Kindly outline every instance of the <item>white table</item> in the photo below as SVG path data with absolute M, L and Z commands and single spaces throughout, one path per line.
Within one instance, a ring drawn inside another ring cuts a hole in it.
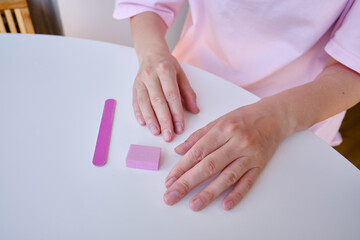
M 170 143 L 164 143 L 160 136 L 153 137 L 145 127 L 138 126 L 132 114 L 131 99 L 131 86 L 137 71 L 137 61 L 133 48 L 93 41 L 68 38 L 36 35 L 13 35 L 1 34 L 0 39 L 0 239 L 8 240 L 31 239 L 199 239 L 328 239 L 360 239 L 360 171 L 327 145 L 308 131 L 292 134 L 280 147 L 252 189 L 239 205 L 228 213 L 221 208 L 222 196 L 201 212 L 192 212 L 188 206 L 189 200 L 203 185 L 194 190 L 184 199 L 172 207 L 165 205 L 162 199 L 165 190 L 164 179 L 171 168 L 180 158 L 172 149 L 188 137 L 190 133 L 223 114 L 242 105 L 257 101 L 257 97 L 215 76 L 185 64 L 183 66 L 197 94 L 201 111 L 199 115 L 186 114 L 186 131 Z M 117 102 L 108 161 L 104 167 L 96 167 L 91 164 L 104 102 L 108 98 L 115 98 Z M 151 171 L 125 168 L 125 158 L 130 143 L 162 147 L 162 157 L 159 171 Z

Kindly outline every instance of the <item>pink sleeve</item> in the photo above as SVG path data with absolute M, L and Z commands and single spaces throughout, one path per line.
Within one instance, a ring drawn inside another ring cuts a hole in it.
M 339 20 L 340 21 L 335 28 L 335 32 L 332 38 L 326 46 L 325 51 L 331 56 L 339 62 L 343 64 L 357 72 L 360 73 L 360 0 L 349 0 L 348 4 Z
M 161 1 L 153 0 L 132 0 L 128 1 L 124 0 L 116 0 L 113 16 L 116 19 L 122 19 L 129 18 L 143 12 L 150 11 L 155 13 L 159 15 L 167 25 L 169 29 L 174 22 L 176 17 L 180 10 L 185 0 L 159 0 Z

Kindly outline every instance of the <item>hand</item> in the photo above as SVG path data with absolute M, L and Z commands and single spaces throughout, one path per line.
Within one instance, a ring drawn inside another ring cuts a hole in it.
M 133 106 L 135 117 L 140 125 L 147 125 L 152 134 L 157 135 L 161 132 L 164 140 L 168 142 L 172 140 L 174 136 L 174 129 L 177 134 L 183 133 L 184 127 L 184 115 L 182 105 L 182 100 L 187 110 L 193 113 L 198 113 L 199 109 L 196 103 L 196 95 L 189 83 L 184 72 L 177 61 L 168 51 L 152 49 L 151 52 L 143 54 L 140 60 L 140 67 L 137 76 L 133 85 Z
M 265 100 L 262 100 L 257 103 L 239 108 L 223 116 L 192 134 L 186 141 L 175 148 L 175 151 L 180 154 L 185 154 L 173 168 L 165 180 L 167 190 L 164 195 L 164 200 L 166 204 L 171 205 L 175 204 L 197 185 L 219 173 L 219 175 L 194 197 L 191 200 L 189 204 L 192 210 L 197 211 L 202 209 L 225 191 L 234 185 L 234 187 L 224 199 L 222 205 L 225 210 L 229 210 L 238 204 L 251 187 L 260 173 L 276 150 L 280 142 L 290 133 L 286 116 L 277 106 Z

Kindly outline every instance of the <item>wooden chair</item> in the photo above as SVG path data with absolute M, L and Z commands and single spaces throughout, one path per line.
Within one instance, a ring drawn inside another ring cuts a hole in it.
M 334 148 L 339 152 L 351 162 L 358 168 L 360 169 L 360 112 L 360 102 L 356 105 L 348 110 L 346 114 L 343 122 L 340 128 L 340 132 L 343 138 L 343 143 Z
M 30 14 L 27 2 L 26 0 L 0 0 L 0 33 L 35 33 L 31 18 L 30 19 Z

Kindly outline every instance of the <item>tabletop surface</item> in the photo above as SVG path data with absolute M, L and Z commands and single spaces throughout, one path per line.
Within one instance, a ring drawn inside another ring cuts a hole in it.
M 221 206 L 223 195 L 200 212 L 192 212 L 187 203 L 204 185 L 198 187 L 176 205 L 169 207 L 161 200 L 165 191 L 164 180 L 170 169 L 181 158 L 172 149 L 183 141 L 194 131 L 227 112 L 258 100 L 256 96 L 211 74 L 185 64 L 181 64 L 197 94 L 201 112 L 197 115 L 186 113 L 186 130 L 182 135 L 177 135 L 172 143 L 165 143 L 160 136 L 152 136 L 146 128 L 138 125 L 133 116 L 131 104 L 132 83 L 138 68 L 135 52 L 132 48 L 94 41 L 51 36 L 0 34 L 0 239 L 88 239 L 293 239 L 360 239 L 360 171 L 325 143 L 308 131 L 293 134 L 283 142 L 251 190 L 239 205 L 230 211 L 224 211 Z M 92 160 L 104 102 L 110 97 L 117 100 L 107 165 L 101 167 L 92 166 Z M 133 169 L 125 167 L 125 159 L 130 143 L 162 147 L 162 153 L 159 171 Z

